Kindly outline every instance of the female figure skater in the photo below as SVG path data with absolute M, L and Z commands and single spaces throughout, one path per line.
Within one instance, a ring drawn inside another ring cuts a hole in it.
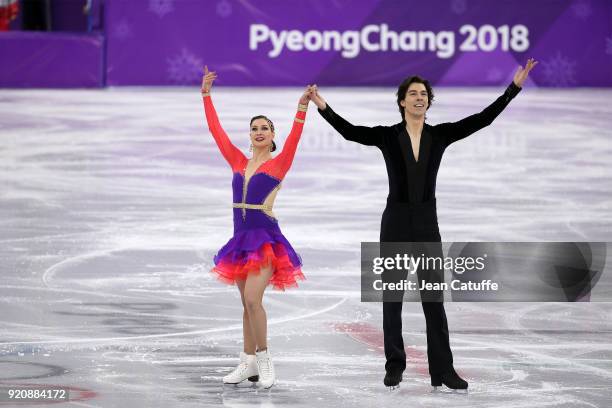
M 318 108 L 322 117 L 329 123 L 347 140 L 380 148 L 385 159 L 389 181 L 389 193 L 386 207 L 382 215 L 380 242 L 440 242 L 435 196 L 437 172 L 445 149 L 452 143 L 468 136 L 490 124 L 519 92 L 531 69 L 538 63 L 530 58 L 525 68 L 519 67 L 512 82 L 501 96 L 481 112 L 453 123 L 445 123 L 434 126 L 425 123 L 425 114 L 433 100 L 433 91 L 428 81 L 417 76 L 409 77 L 400 84 L 397 93 L 397 104 L 403 121 L 393 126 L 364 127 L 351 124 L 336 113 L 318 93 L 316 85 L 310 88 L 312 100 Z M 467 389 L 468 383 L 458 376 L 454 369 L 446 316 L 442 301 L 422 301 L 422 307 L 426 318 L 427 350 L 431 385 L 435 387 L 444 384 L 451 389 Z M 384 343 L 386 359 L 384 384 L 392 388 L 399 384 L 406 366 L 406 357 L 402 335 L 401 302 L 386 302 L 383 294 L 383 321 Z M 441 243 L 435 252 L 442 254 Z
M 240 353 L 240 363 L 234 371 L 222 379 L 225 384 L 236 384 L 248 379 L 253 382 L 259 381 L 262 387 L 269 388 L 275 383 L 275 372 L 267 345 L 267 321 L 262 299 L 265 288 L 269 284 L 280 290 L 297 286 L 297 280 L 304 280 L 301 270 L 301 259 L 281 232 L 277 221 L 272 212 L 272 208 L 276 194 L 284 177 L 291 165 L 304 124 L 309 98 L 308 90 L 301 96 L 291 131 L 280 154 L 272 159 L 271 153 L 277 148 L 273 140 L 275 135 L 273 122 L 264 116 L 254 116 L 250 122 L 250 133 L 252 158 L 248 159 L 239 149 L 232 144 L 220 124 L 210 94 L 212 85 L 217 76 L 215 72 L 211 72 L 205 67 L 201 90 L 208 127 L 223 156 L 232 168 L 233 176 L 232 186 L 233 198 L 234 235 L 214 258 L 215 266 L 212 270 L 222 281 L 230 284 L 237 283 L 243 306 L 243 323 L 244 351 Z

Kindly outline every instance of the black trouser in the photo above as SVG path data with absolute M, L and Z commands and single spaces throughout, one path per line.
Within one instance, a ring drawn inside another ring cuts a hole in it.
M 416 204 L 388 202 L 382 217 L 380 242 L 434 242 L 439 244 L 434 246 L 436 255 L 442 255 L 441 239 L 437 222 L 435 200 L 426 203 Z M 423 301 L 422 306 L 426 320 L 427 350 L 430 374 L 440 374 L 449 370 L 454 364 L 449 342 L 449 335 L 446 316 L 442 300 L 438 302 Z M 385 367 L 387 371 L 403 371 L 406 366 L 406 357 L 402 334 L 402 302 L 383 302 L 383 322 L 385 355 L 387 360 Z

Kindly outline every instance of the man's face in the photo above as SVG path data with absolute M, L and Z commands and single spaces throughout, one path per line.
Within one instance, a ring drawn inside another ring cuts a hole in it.
M 418 117 L 423 116 L 428 108 L 428 94 L 425 85 L 421 83 L 412 83 L 407 90 L 404 99 L 400 103 L 405 111 L 405 116 L 408 115 L 414 117 Z

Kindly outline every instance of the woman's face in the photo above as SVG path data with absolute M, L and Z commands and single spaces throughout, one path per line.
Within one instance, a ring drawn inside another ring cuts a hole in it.
M 253 147 L 259 147 L 259 148 L 271 146 L 274 134 L 267 120 L 261 118 L 255 120 L 251 123 L 250 132 L 250 137 Z
M 428 95 L 427 90 L 424 84 L 420 83 L 411 83 L 406 93 L 404 99 L 400 103 L 404 108 L 406 114 L 413 116 L 423 116 L 428 108 Z

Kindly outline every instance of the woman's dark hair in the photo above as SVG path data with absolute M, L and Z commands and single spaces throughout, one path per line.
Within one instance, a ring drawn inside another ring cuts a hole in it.
M 267 121 L 269 125 L 272 132 L 274 132 L 274 127 L 273 123 L 270 119 L 263 115 L 258 115 L 251 118 L 250 123 L 250 127 L 254 121 L 258 119 L 263 119 Z M 273 152 L 276 150 L 276 145 L 274 141 L 272 141 L 272 147 L 270 151 Z
M 428 95 L 428 103 L 427 110 L 430 107 L 434 99 L 434 93 L 429 81 L 417 75 L 406 78 L 399 86 L 397 92 L 397 104 L 403 121 L 405 119 L 404 108 L 400 102 L 405 99 L 406 93 L 408 89 L 412 83 L 419 83 L 424 84 Z

